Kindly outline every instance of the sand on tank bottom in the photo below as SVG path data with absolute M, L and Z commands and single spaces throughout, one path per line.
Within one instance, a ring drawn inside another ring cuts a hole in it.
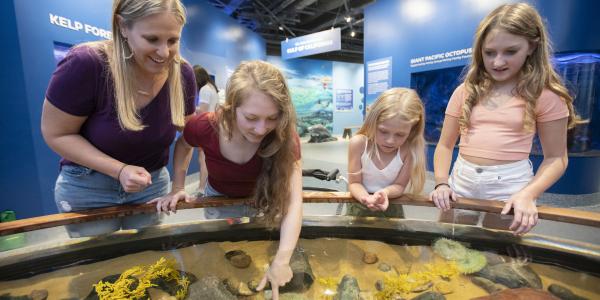
M 277 242 L 267 241 L 212 242 L 169 251 L 146 251 L 90 264 L 71 267 L 20 280 L 0 282 L 0 294 L 10 293 L 14 296 L 27 294 L 36 289 L 46 289 L 49 294 L 48 299 L 85 298 L 91 290 L 93 285 L 106 276 L 120 273 L 133 266 L 153 264 L 162 257 L 174 259 L 178 269 L 193 273 L 199 278 L 209 275 L 215 275 L 221 278 L 236 278 L 244 283 L 253 280 L 258 282 L 262 277 L 270 259 L 277 250 Z M 347 273 L 357 278 L 364 299 L 374 299 L 376 291 L 375 282 L 390 275 L 423 270 L 425 264 L 445 261 L 433 253 L 430 247 L 392 245 L 376 241 L 354 240 L 331 238 L 301 239 L 299 244 L 306 254 L 316 278 L 326 278 L 340 280 Z M 600 297 L 600 278 L 549 265 L 531 264 L 532 268 L 541 276 L 545 290 L 551 283 L 557 283 L 570 288 L 575 294 L 592 299 Z M 449 282 L 455 292 L 445 296 L 449 300 L 488 295 L 484 290 L 471 283 L 468 277 L 459 275 Z M 252 264 L 246 269 L 234 268 L 225 258 L 225 252 L 237 249 L 242 250 L 252 257 Z M 307 299 L 326 299 L 332 292 L 315 280 L 311 288 L 304 294 Z M 361 261 L 364 251 L 375 252 L 380 260 L 374 264 L 366 264 Z M 383 272 L 378 269 L 379 263 L 385 263 L 392 267 L 391 271 Z M 166 295 L 160 291 L 153 291 L 152 295 Z M 413 298 L 417 293 L 408 295 Z M 263 298 L 260 293 L 257 298 Z

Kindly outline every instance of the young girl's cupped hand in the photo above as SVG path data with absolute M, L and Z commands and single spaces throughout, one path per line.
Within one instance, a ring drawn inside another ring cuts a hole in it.
M 384 190 L 380 190 L 372 194 L 366 195 L 360 198 L 360 202 L 365 206 L 372 211 L 386 211 L 389 205 L 389 202 L 387 194 Z

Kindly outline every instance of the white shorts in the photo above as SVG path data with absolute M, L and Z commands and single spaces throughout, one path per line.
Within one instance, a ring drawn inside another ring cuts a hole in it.
M 527 159 L 508 164 L 492 166 L 481 166 L 468 162 L 459 155 L 455 163 L 449 179 L 449 184 L 452 189 L 459 197 L 472 198 L 486 200 L 499 200 L 506 201 L 514 194 L 518 192 L 522 189 L 530 182 L 533 177 L 533 169 L 531 161 Z

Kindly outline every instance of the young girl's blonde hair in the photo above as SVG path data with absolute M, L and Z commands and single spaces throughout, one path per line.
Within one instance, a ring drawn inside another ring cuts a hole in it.
M 412 170 L 410 170 L 410 181 L 406 190 L 411 193 L 418 194 L 422 192 L 425 181 L 426 173 L 425 144 L 424 134 L 425 118 L 425 112 L 423 104 L 418 95 L 414 90 L 405 88 L 392 88 L 382 93 L 372 105 L 364 123 L 357 133 L 367 137 L 369 146 L 366 151 L 371 158 L 378 154 L 375 139 L 377 125 L 389 119 L 399 116 L 404 120 L 411 123 L 412 127 L 410 133 L 405 142 L 409 144 L 409 157 L 412 161 Z
M 269 96 L 278 108 L 279 112 L 278 123 L 274 130 L 263 139 L 257 153 L 263 159 L 263 166 L 258 179 L 255 192 L 253 196 L 254 206 L 264 213 L 267 223 L 273 223 L 275 219 L 286 214 L 290 197 L 290 188 L 291 176 L 295 168 L 297 158 L 294 154 L 299 148 L 296 137 L 296 116 L 287 83 L 284 76 L 279 69 L 269 63 L 261 61 L 244 61 L 235 69 L 226 86 L 226 100 L 217 113 L 217 123 L 225 132 L 228 137 L 232 137 L 233 129 L 236 125 L 236 108 L 240 106 L 249 94 L 253 91 L 259 91 Z
M 122 129 L 134 131 L 144 130 L 144 126 L 141 122 L 134 100 L 139 89 L 136 83 L 134 69 L 135 61 L 126 39 L 122 34 L 121 27 L 118 17 L 122 18 L 124 26 L 130 27 L 140 19 L 153 14 L 165 12 L 172 13 L 182 25 L 187 21 L 184 7 L 179 0 L 114 0 L 112 18 L 112 40 L 93 42 L 84 44 L 96 49 L 107 59 L 113 81 L 113 86 L 119 123 Z M 172 124 L 178 127 L 183 127 L 185 122 L 185 111 L 184 96 L 181 72 L 181 64 L 182 60 L 179 53 L 179 47 L 169 68 L 168 73 L 169 98 Z
M 558 74 L 554 70 L 550 60 L 551 53 L 551 47 L 547 32 L 542 20 L 536 9 L 526 3 L 504 4 L 495 9 L 481 21 L 477 29 L 474 40 L 472 61 L 464 82 L 467 95 L 459 122 L 461 131 L 467 130 L 469 126 L 472 107 L 481 99 L 489 93 L 493 85 L 493 79 L 485 70 L 482 51 L 484 41 L 491 30 L 496 29 L 503 30 L 511 34 L 525 38 L 535 50 L 527 57 L 518 75 L 519 79 L 516 88 L 516 94 L 524 100 L 526 104 L 523 129 L 529 132 L 535 131 L 535 110 L 536 102 L 545 88 L 555 93 L 565 101 L 569 110 L 568 127 L 572 128 L 578 121 L 573 106 L 573 100 Z

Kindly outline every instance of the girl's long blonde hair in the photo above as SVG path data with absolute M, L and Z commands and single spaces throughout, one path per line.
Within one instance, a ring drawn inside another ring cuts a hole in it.
M 259 91 L 268 95 L 279 109 L 278 125 L 263 139 L 257 153 L 262 158 L 263 166 L 257 181 L 256 187 L 253 197 L 254 206 L 263 213 L 267 222 L 272 224 L 276 219 L 286 214 L 290 197 L 290 188 L 291 178 L 297 158 L 294 154 L 300 148 L 295 137 L 296 116 L 287 83 L 283 74 L 274 65 L 261 61 L 244 61 L 235 69 L 226 86 L 226 100 L 217 113 L 217 123 L 219 128 L 223 128 L 227 136 L 231 139 L 236 122 L 236 109 L 252 91 Z
M 126 130 L 137 131 L 143 130 L 145 126 L 141 122 L 134 100 L 137 96 L 138 87 L 135 78 L 133 54 L 121 32 L 120 24 L 118 17 L 122 18 L 124 26 L 131 27 L 134 23 L 142 18 L 156 13 L 169 12 L 176 16 L 183 26 L 187 20 L 184 7 L 179 0 L 114 0 L 112 18 L 112 40 L 93 42 L 85 44 L 99 51 L 107 59 L 113 81 L 113 86 L 119 123 L 122 129 Z M 174 58 L 169 67 L 168 74 L 169 98 L 172 124 L 178 127 L 184 127 L 185 112 L 184 95 L 181 72 L 181 60 L 178 48 Z
M 477 29 L 474 40 L 472 61 L 464 82 L 467 95 L 459 122 L 461 131 L 467 130 L 469 126 L 472 107 L 490 92 L 493 85 L 493 80 L 485 70 L 482 51 L 484 41 L 492 29 L 499 29 L 524 38 L 534 47 L 532 54 L 528 56 L 518 75 L 519 79 L 516 88 L 516 94 L 524 100 L 526 104 L 524 116 L 523 129 L 528 132 L 535 132 L 535 110 L 536 102 L 542 92 L 546 88 L 558 95 L 567 105 L 569 113 L 568 122 L 568 128 L 574 127 L 579 120 L 573 108 L 573 100 L 558 74 L 554 70 L 550 59 L 551 53 L 551 46 L 545 26 L 538 12 L 527 3 L 503 4 L 495 9 L 481 21 Z
M 411 193 L 418 194 L 422 192 L 424 186 L 426 175 L 425 142 L 424 136 L 425 118 L 425 112 L 423 104 L 418 95 L 414 90 L 405 88 L 393 88 L 381 93 L 370 109 L 365 121 L 357 133 L 367 137 L 369 146 L 366 151 L 371 158 L 378 154 L 375 137 L 378 124 L 394 117 L 399 116 L 404 120 L 411 123 L 412 127 L 410 133 L 405 142 L 409 144 L 409 157 L 412 162 L 412 168 L 410 171 L 410 180 L 406 190 Z

